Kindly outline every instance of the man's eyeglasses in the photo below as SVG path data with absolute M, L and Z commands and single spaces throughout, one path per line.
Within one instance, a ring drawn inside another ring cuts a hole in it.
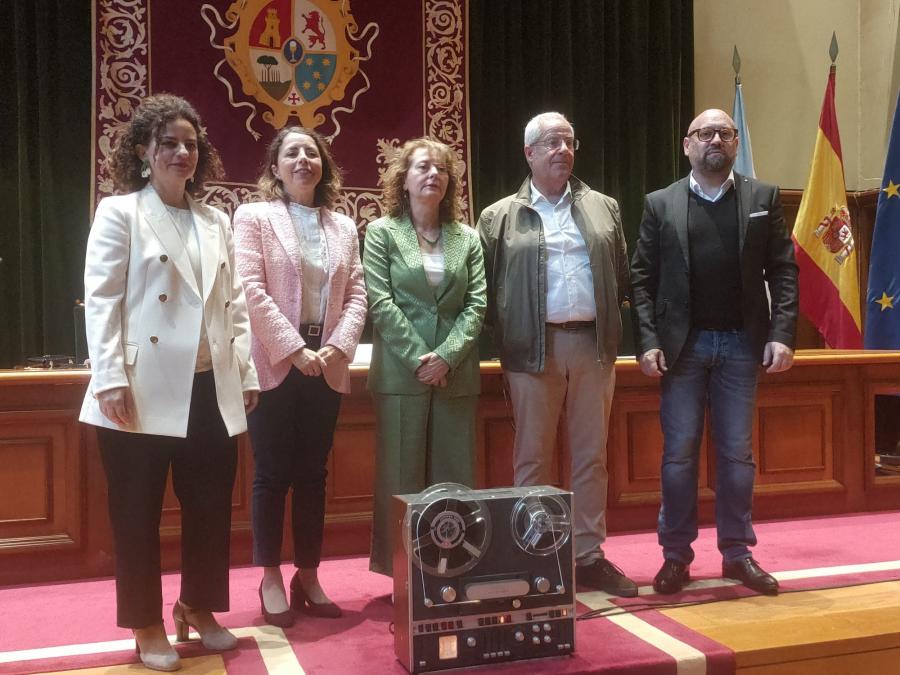
M 690 132 L 687 136 L 696 135 L 701 142 L 711 142 L 717 133 L 722 142 L 732 142 L 737 136 L 737 130 L 729 127 L 718 128 L 714 127 L 703 127 Z
M 572 151 L 576 151 L 579 149 L 580 143 L 578 139 L 572 137 L 558 136 L 550 136 L 545 139 L 535 142 L 530 145 L 533 147 L 542 147 L 549 151 L 557 149 L 562 143 L 568 149 Z

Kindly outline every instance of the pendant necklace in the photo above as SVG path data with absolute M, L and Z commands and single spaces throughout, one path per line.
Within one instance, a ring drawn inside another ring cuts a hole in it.
M 436 246 L 440 242 L 442 234 L 442 231 L 440 231 L 435 239 L 430 239 L 416 229 L 417 236 L 421 238 L 424 242 L 428 244 L 432 247 Z

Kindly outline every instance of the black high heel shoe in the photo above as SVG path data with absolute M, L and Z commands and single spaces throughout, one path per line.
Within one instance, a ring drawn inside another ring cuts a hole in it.
M 276 613 L 272 613 L 267 610 L 263 598 L 262 581 L 259 588 L 259 595 L 261 611 L 264 619 L 267 624 L 283 628 L 292 627 L 295 623 L 295 616 L 291 608 L 283 612 Z
M 311 600 L 303 588 L 300 579 L 298 571 L 291 580 L 290 587 L 290 607 L 292 610 L 302 612 L 308 615 L 316 616 L 326 618 L 338 618 L 342 616 L 342 612 L 339 606 L 332 602 L 322 603 L 316 603 Z

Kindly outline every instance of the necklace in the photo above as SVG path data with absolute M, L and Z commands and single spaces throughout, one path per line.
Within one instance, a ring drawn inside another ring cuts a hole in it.
M 433 247 L 437 245 L 440 241 L 442 236 L 442 229 L 434 240 L 430 239 L 416 229 L 417 236 L 423 241 Z

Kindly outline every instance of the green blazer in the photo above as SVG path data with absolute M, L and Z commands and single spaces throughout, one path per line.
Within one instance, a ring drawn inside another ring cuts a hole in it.
M 449 364 L 447 396 L 467 396 L 480 394 L 480 375 L 477 343 L 486 310 L 486 284 L 480 240 L 474 229 L 456 222 L 443 225 L 443 248 L 445 259 L 445 275 L 440 285 L 434 289 L 427 281 L 418 242 L 410 219 L 383 217 L 368 225 L 364 246 L 363 263 L 368 294 L 369 313 L 374 327 L 373 350 L 367 386 L 373 392 L 391 394 L 423 394 L 431 388 L 416 379 L 415 372 L 420 364 L 418 357 L 433 351 Z

